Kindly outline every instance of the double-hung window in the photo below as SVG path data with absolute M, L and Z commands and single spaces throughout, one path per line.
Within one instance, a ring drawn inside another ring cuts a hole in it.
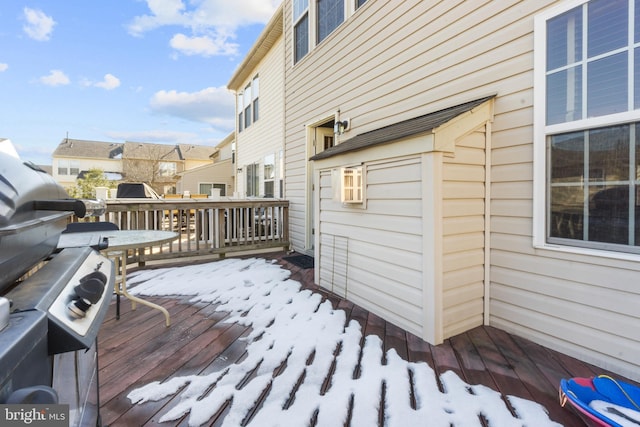
M 245 95 L 241 92 L 237 94 L 237 103 L 238 125 L 238 132 L 242 132 L 244 128 L 244 104 L 243 100 Z
M 246 171 L 246 197 L 258 197 L 260 189 L 259 188 L 259 183 L 260 179 L 259 174 L 259 165 L 256 163 L 247 165 L 245 169 Z
M 62 159 L 58 161 L 58 175 L 64 175 L 77 176 L 80 172 L 79 160 L 74 160 Z
M 216 189 L 220 190 L 220 196 L 226 196 L 226 184 L 222 183 L 207 183 L 201 182 L 203 183 L 199 183 L 199 194 L 204 194 L 211 195 L 212 193 L 212 189 Z
M 241 132 L 259 119 L 259 77 L 256 75 L 243 90 L 237 94 L 238 131 Z
M 245 129 L 249 127 L 252 122 L 252 96 L 251 85 L 249 84 L 244 90 L 244 99 L 243 101 L 245 110 L 244 111 L 244 125 Z
M 254 76 L 252 83 L 252 94 L 253 116 L 253 122 L 256 122 L 259 118 L 259 76 Z
M 540 218 L 543 205 L 545 221 L 536 220 L 535 237 L 538 243 L 570 246 L 615 251 L 640 253 L 640 0 L 598 0 L 586 1 L 572 0 L 536 18 L 535 77 L 536 86 L 535 113 L 537 177 L 535 203 Z
M 275 154 L 270 154 L 264 157 L 264 197 L 271 198 L 275 197 L 275 165 L 276 167 L 275 158 Z
M 366 0 L 293 0 L 292 22 L 293 30 L 293 59 L 294 65 L 309 53 L 310 49 L 314 49 L 343 23 L 346 19 L 354 14 L 361 6 L 365 4 Z
M 293 11 L 294 45 L 294 63 L 296 63 L 304 57 L 309 52 L 309 0 L 293 0 Z
M 344 21 L 344 0 L 317 0 L 317 43 L 319 43 L 323 40 Z
M 163 177 L 172 177 L 176 175 L 177 173 L 177 164 L 174 162 L 159 162 L 158 167 L 158 176 Z

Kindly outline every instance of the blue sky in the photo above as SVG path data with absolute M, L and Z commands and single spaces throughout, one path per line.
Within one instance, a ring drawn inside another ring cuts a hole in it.
M 51 153 L 65 137 L 80 139 L 116 142 L 133 141 L 162 143 L 191 143 L 214 146 L 232 131 L 234 126 L 234 97 L 226 88 L 226 84 L 257 38 L 281 0 L 93 0 L 32 1 L 4 0 L 0 12 L 0 138 L 10 138 L 22 159 L 39 164 L 51 164 Z

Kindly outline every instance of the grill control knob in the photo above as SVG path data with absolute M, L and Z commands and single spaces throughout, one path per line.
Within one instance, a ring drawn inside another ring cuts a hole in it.
M 100 272 L 93 272 L 88 275 L 83 277 L 75 288 L 76 294 L 80 297 L 88 300 L 92 304 L 98 303 L 104 291 L 104 287 L 107 280 L 106 275 Z
M 77 297 L 70 302 L 67 306 L 68 313 L 72 318 L 79 319 L 84 318 L 87 312 L 91 306 L 99 301 L 102 296 L 107 279 L 106 275 L 103 272 L 95 271 L 81 278 L 79 284 L 75 286 L 74 290 Z
M 88 310 L 92 304 L 87 300 L 83 298 L 79 298 L 70 302 L 67 306 L 68 312 L 73 318 L 80 319 L 85 317 Z

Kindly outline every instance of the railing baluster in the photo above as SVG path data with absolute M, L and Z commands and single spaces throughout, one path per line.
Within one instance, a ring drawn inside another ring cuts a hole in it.
M 151 248 L 141 253 L 143 260 L 166 259 L 211 254 L 223 255 L 228 252 L 232 252 L 272 248 L 281 248 L 288 249 L 288 201 L 268 199 L 236 200 L 182 199 L 153 200 L 149 199 L 116 199 L 107 201 L 107 211 L 104 218 L 116 224 L 123 230 L 147 229 L 176 231 L 180 235 L 176 242 Z M 128 262 L 136 261 L 137 255 L 133 253 Z

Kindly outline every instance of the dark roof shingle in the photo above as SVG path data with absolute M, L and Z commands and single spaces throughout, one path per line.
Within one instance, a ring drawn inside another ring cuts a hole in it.
M 96 141 L 83 140 L 64 138 L 53 153 L 53 157 L 70 157 L 89 158 L 112 159 L 117 159 L 121 158 L 124 144 L 120 143 Z
M 430 131 L 446 123 L 459 115 L 469 111 L 485 102 L 494 96 L 489 96 L 421 116 L 410 119 L 367 132 L 355 136 L 339 144 L 329 148 L 311 157 L 310 160 L 321 160 L 341 154 L 395 141 L 401 139 Z

